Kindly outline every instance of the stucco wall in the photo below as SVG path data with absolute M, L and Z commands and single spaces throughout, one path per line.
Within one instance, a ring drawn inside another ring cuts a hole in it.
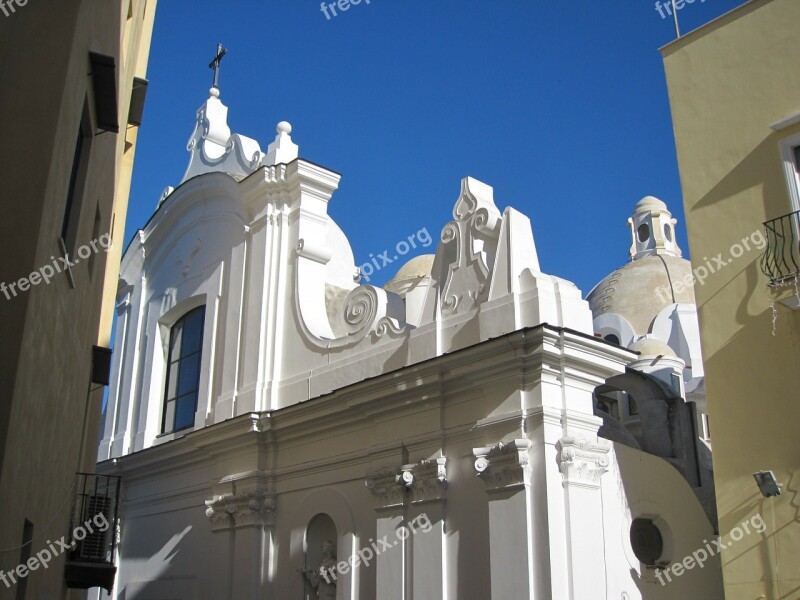
M 798 124 L 776 132 L 769 126 L 800 111 L 800 74 L 796 68 L 800 54 L 796 35 L 800 14 L 800 4 L 792 0 L 758 0 L 747 4 L 664 48 L 663 52 L 673 118 L 692 261 L 695 267 L 719 254 L 726 263 L 695 289 L 700 321 L 721 533 L 725 534 L 743 520 L 761 514 L 767 522 L 770 534 L 760 539 L 750 538 L 727 549 L 723 558 L 727 598 L 797 598 L 799 586 L 800 532 L 796 499 L 800 461 L 797 425 L 800 420 L 800 405 L 797 401 L 799 365 L 797 313 L 777 302 L 776 335 L 772 335 L 771 300 L 788 295 L 771 293 L 759 268 L 760 250 L 754 249 L 733 257 L 730 248 L 757 230 L 763 231 L 762 222 L 792 212 L 779 149 L 780 139 L 800 132 Z M 760 495 L 751 474 L 762 469 L 772 469 L 785 488 L 783 496 L 768 501 Z
M 1 244 L 0 281 L 10 284 L 63 256 L 59 242 L 78 130 L 86 98 L 97 134 L 89 51 L 116 57 L 120 134 L 107 133 L 93 138 L 75 245 L 76 249 L 113 229 L 113 244 L 109 253 L 102 250 L 73 268 L 74 288 L 65 272 L 15 295 L 0 296 L 2 340 L 0 347 L 0 516 L 0 569 L 7 572 L 20 564 L 24 520 L 33 523 L 32 555 L 67 533 L 75 471 L 93 471 L 103 389 L 89 391 L 92 344 L 108 346 L 134 144 L 136 131 L 126 126 L 133 75 L 144 76 L 156 1 L 134 2 L 134 18 L 127 19 L 128 2 L 89 0 L 81 2 L 28 2 L 0 20 L 3 92 L 0 96 L 0 118 L 4 141 L 0 148 L 2 198 L 5 213 L 0 226 Z M 27 576 L 27 597 L 65 598 L 63 554 L 46 569 L 39 568 Z M 0 585 L 0 598 L 14 598 L 19 586 Z M 130 28 L 124 60 L 121 50 L 123 28 Z

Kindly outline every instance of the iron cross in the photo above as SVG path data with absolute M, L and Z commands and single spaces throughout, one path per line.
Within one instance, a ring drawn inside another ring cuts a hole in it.
M 218 44 L 217 49 L 217 53 L 215 57 L 209 65 L 209 69 L 210 68 L 214 70 L 214 74 L 212 87 L 218 89 L 218 79 L 221 60 L 228 52 L 222 45 L 223 44 Z

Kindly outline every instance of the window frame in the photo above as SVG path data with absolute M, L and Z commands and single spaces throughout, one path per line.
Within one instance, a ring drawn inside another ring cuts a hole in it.
M 194 427 L 194 419 L 189 423 L 177 428 L 178 401 L 190 394 L 194 394 L 194 407 L 192 414 L 196 417 L 200 396 L 200 385 L 202 372 L 206 309 L 205 304 L 201 304 L 187 310 L 171 324 L 166 339 L 165 374 L 163 386 L 161 421 L 160 431 L 162 436 L 187 430 Z M 183 325 L 189 317 L 200 312 L 200 316 L 197 320 L 199 327 L 199 336 L 197 349 L 190 352 L 184 353 L 183 342 L 185 329 L 180 329 L 182 336 L 177 358 L 173 357 L 173 349 L 174 337 L 179 327 Z M 193 389 L 180 394 L 177 393 L 181 376 L 181 366 L 194 356 L 197 371 Z M 173 368 L 177 368 L 175 397 L 170 397 L 170 381 Z M 173 403 L 171 424 L 167 422 L 169 403 Z
M 794 212 L 800 210 L 800 164 L 798 164 L 795 153 L 795 149 L 800 147 L 800 133 L 796 133 L 781 139 L 779 143 L 781 158 L 787 185 L 787 190 L 789 195 L 791 208 L 790 212 Z
M 87 97 L 85 98 L 81 116 L 76 134 L 72 165 L 69 178 L 60 233 L 59 234 L 63 248 L 67 254 L 71 256 L 76 244 L 84 204 L 94 138 L 91 114 Z

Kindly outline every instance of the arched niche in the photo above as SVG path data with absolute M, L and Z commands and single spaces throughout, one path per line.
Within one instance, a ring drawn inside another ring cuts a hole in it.
M 324 586 L 328 584 L 326 579 L 320 577 L 320 569 L 329 568 L 337 563 L 336 556 L 339 536 L 333 519 L 326 513 L 318 513 L 309 521 L 305 531 L 304 548 L 304 571 L 315 573 L 311 577 L 307 577 L 304 600 L 319 600 L 318 590 L 315 586 L 320 585 Z M 336 580 L 330 578 L 330 583 L 335 585 L 339 577 Z M 328 547 L 327 556 L 324 546 Z
M 355 522 L 352 509 L 346 497 L 339 491 L 333 488 L 326 487 L 311 490 L 293 503 L 293 508 L 283 522 L 290 527 L 289 540 L 289 555 L 288 560 L 292 570 L 304 569 L 305 562 L 313 557 L 306 558 L 306 548 L 309 543 L 308 530 L 317 515 L 323 514 L 332 520 L 336 534 L 334 554 L 339 562 L 348 560 L 359 549 L 359 540 L 355 533 Z M 350 599 L 358 596 L 358 580 L 351 569 L 337 577 L 337 600 Z M 319 546 L 316 551 L 321 553 Z

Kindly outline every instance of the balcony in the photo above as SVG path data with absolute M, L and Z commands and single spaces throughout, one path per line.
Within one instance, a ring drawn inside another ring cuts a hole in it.
M 794 284 L 796 279 L 800 274 L 800 211 L 795 211 L 764 223 L 767 244 L 761 259 L 761 269 L 768 278 L 770 287 Z
M 117 541 L 117 515 L 120 486 L 120 478 L 116 476 L 109 476 L 85 473 L 77 473 L 76 478 L 76 488 L 69 533 L 72 549 L 68 554 L 65 569 L 65 579 L 69 588 L 84 589 L 95 587 L 101 587 L 111 593 L 116 573 L 115 558 L 115 549 Z

